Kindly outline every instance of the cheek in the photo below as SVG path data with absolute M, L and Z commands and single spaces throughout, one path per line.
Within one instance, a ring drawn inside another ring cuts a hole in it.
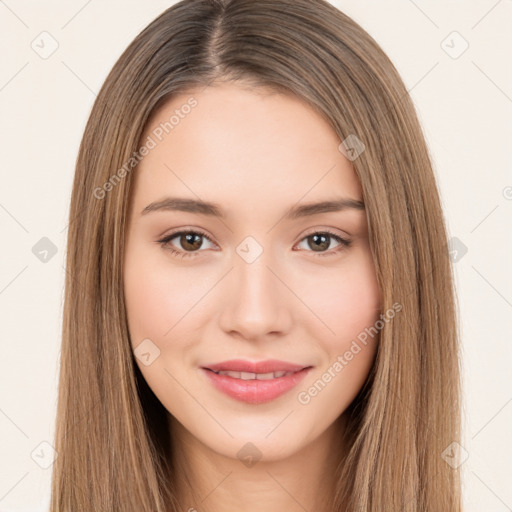
M 373 260 L 369 251 L 361 248 L 344 261 L 336 270 L 330 269 L 308 279 L 308 288 L 303 294 L 311 300 L 311 308 L 324 323 L 322 339 L 332 348 L 341 350 L 364 329 L 373 325 L 379 317 L 381 308 L 381 296 L 375 273 Z
M 129 328 L 132 339 L 132 344 L 137 345 L 142 339 L 147 338 L 153 339 L 158 346 L 163 346 L 167 340 L 176 335 L 182 325 L 187 323 L 186 316 L 203 295 L 207 286 L 197 282 L 197 276 L 193 275 L 192 270 L 175 268 L 160 255 L 134 247 L 130 251 L 126 258 L 124 274 L 124 288 Z
M 361 388 L 370 370 L 376 352 L 378 339 L 378 332 L 375 328 L 376 321 L 380 318 L 381 308 L 381 294 L 376 277 L 371 252 L 367 250 L 354 260 L 354 264 L 350 271 L 343 274 L 343 277 L 333 283 L 339 291 L 332 290 L 332 299 L 329 313 L 333 321 L 333 329 L 337 334 L 331 338 L 328 349 L 330 373 L 338 376 L 332 389 L 339 392 L 339 397 L 344 396 L 346 401 L 345 406 L 349 404 Z
M 322 328 L 323 335 L 316 334 L 317 345 L 322 346 L 324 357 L 317 370 L 305 384 L 298 398 L 300 404 L 307 405 L 307 410 L 328 411 L 325 421 L 331 422 L 348 407 L 362 387 L 372 366 L 377 347 L 378 332 L 373 328 L 381 313 L 381 296 L 375 274 L 373 261 L 369 250 L 355 255 L 336 271 L 329 273 L 329 279 L 324 279 L 323 294 L 318 287 L 313 288 L 311 281 L 310 297 L 314 297 L 316 310 L 329 329 Z
M 162 256 L 138 246 L 132 246 L 127 252 L 124 271 L 124 290 L 129 331 L 132 349 L 136 349 L 139 345 L 149 352 L 151 360 L 148 365 L 136 356 L 135 361 L 144 379 L 166 409 L 177 413 L 180 419 L 180 411 L 187 411 L 187 400 L 188 396 L 177 382 L 186 382 L 186 378 L 180 373 L 187 365 L 183 363 L 192 344 L 187 335 L 191 330 L 188 313 L 193 314 L 191 310 L 205 292 L 194 285 L 193 276 L 182 269 L 174 269 Z M 142 341 L 150 339 L 151 343 Z

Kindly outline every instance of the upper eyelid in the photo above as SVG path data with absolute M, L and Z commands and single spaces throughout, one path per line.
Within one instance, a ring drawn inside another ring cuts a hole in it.
M 166 238 L 173 237 L 179 234 L 188 233 L 195 233 L 199 234 L 204 237 L 213 242 L 212 238 L 204 232 L 199 228 L 184 228 L 186 229 L 179 228 L 178 230 L 170 233 L 166 235 L 161 236 L 160 239 Z M 344 234 L 334 233 L 334 229 L 338 228 L 312 228 L 312 230 L 307 232 L 302 236 L 300 240 L 304 238 L 313 234 L 322 233 L 326 233 L 338 236 L 342 238 L 347 238 L 351 236 L 348 233 Z
M 189 228 L 179 228 L 175 231 L 171 231 L 170 233 L 160 236 L 160 239 L 163 239 L 176 236 L 177 235 L 185 233 L 196 233 L 201 235 L 202 236 L 211 240 L 210 236 L 204 232 L 203 232 L 201 228 L 191 227 Z

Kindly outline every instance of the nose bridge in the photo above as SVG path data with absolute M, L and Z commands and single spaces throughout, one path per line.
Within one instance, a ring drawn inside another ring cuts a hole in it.
M 229 283 L 229 297 L 222 315 L 222 326 L 227 332 L 236 331 L 248 338 L 257 338 L 272 332 L 281 331 L 287 327 L 290 314 L 286 307 L 287 301 L 282 295 L 283 291 L 278 279 L 270 269 L 274 267 L 270 250 L 264 250 L 262 246 L 251 237 L 247 237 L 237 248 L 234 258 L 234 265 Z

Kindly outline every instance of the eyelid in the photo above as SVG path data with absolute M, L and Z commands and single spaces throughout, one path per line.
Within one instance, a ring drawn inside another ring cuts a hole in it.
M 335 228 L 323 227 L 316 227 L 308 230 L 301 236 L 300 241 L 305 237 L 307 237 L 317 233 L 327 233 L 334 236 L 341 238 L 349 242 L 350 236 L 348 233 L 344 232 L 335 231 Z

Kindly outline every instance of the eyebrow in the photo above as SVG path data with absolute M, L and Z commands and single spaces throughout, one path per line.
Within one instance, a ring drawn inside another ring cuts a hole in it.
M 212 216 L 224 219 L 226 216 L 222 208 L 218 203 L 208 202 L 192 199 L 168 197 L 162 200 L 151 203 L 142 210 L 141 215 L 145 215 L 151 212 L 160 211 L 182 211 L 192 213 Z M 323 213 L 343 211 L 351 209 L 360 210 L 365 210 L 365 206 L 363 202 L 359 200 L 348 198 L 340 198 L 342 199 L 303 204 L 290 207 L 285 213 L 283 217 L 289 219 L 294 219 Z

